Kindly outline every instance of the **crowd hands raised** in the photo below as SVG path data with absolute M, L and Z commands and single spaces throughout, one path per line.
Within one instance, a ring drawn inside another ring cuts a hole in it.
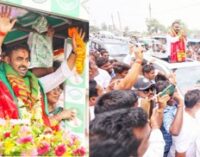
M 0 119 L 25 119 L 29 118 L 32 119 L 37 120 L 42 123 L 49 127 L 54 128 L 59 125 L 62 120 L 73 120 L 77 116 L 75 110 L 69 109 L 65 109 L 63 105 L 58 104 L 61 95 L 63 91 L 62 83 L 73 75 L 74 72 L 73 69 L 75 65 L 78 51 L 82 48 L 80 44 L 77 44 L 76 37 L 75 35 L 72 35 L 72 52 L 67 59 L 62 62 L 63 63 L 58 62 L 47 68 L 39 67 L 40 69 L 36 69 L 36 70 L 34 75 L 34 69 L 29 69 L 31 53 L 27 45 L 18 45 L 11 47 L 2 49 L 1 55 L 0 68 Z M 6 36 L 12 29 L 16 23 L 16 19 L 11 19 L 11 8 L 6 6 L 1 8 L 0 17 L 0 46 L 2 47 L 4 40 Z M 84 36 L 84 32 L 80 31 L 79 36 L 79 40 L 83 41 Z M 51 34 L 53 37 L 53 31 Z
M 146 62 L 143 58 L 143 48 L 134 46 L 130 49 L 135 57 L 129 65 L 114 59 L 109 60 L 109 53 L 106 49 L 98 50 L 90 50 L 89 67 L 89 94 L 90 116 L 90 157 L 97 157 L 109 156 L 118 157 L 126 157 L 130 156 L 135 157 L 193 157 L 199 156 L 199 125 L 200 95 L 200 90 L 198 89 L 187 91 L 185 95 L 181 95 L 176 85 L 176 77 L 174 73 L 167 75 L 160 71 L 157 71 L 151 63 Z

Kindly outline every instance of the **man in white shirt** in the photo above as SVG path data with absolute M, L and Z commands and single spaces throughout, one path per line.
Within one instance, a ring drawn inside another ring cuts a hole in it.
M 110 82 L 111 78 L 111 77 L 108 73 L 108 72 L 102 69 L 98 68 L 94 60 L 90 58 L 89 61 L 89 78 L 90 80 L 93 79 L 97 82 L 97 84 L 104 88 L 105 89 L 107 88 Z
M 173 141 L 168 157 L 194 157 L 197 155 L 195 155 L 197 150 L 196 147 L 196 141 L 199 136 L 200 131 L 200 127 L 198 121 L 196 117 L 196 115 L 200 109 L 200 90 L 196 89 L 194 90 L 188 91 L 185 95 L 185 109 L 183 117 L 183 121 L 182 128 L 178 136 L 174 137 L 172 137 Z

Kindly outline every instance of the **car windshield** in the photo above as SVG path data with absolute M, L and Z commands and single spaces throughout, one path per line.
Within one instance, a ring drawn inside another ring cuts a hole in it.
M 121 43 L 123 44 L 115 43 L 108 43 L 110 44 L 105 44 L 106 49 L 109 51 L 110 55 L 115 55 L 124 54 L 128 54 L 128 44 Z
M 176 70 L 176 73 L 177 85 L 179 88 L 182 94 L 184 94 L 189 90 L 196 88 L 200 88 L 200 70 L 199 66 L 197 66 L 195 67 L 181 68 Z

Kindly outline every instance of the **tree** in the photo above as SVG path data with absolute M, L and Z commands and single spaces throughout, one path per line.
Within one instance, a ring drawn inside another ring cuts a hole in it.
M 96 26 L 90 26 L 90 28 L 89 28 L 91 33 L 96 32 L 98 32 L 100 29 Z
M 146 19 L 147 30 L 149 34 L 160 33 L 158 32 L 165 33 L 166 31 L 166 29 L 164 25 L 160 24 L 158 20 L 154 19 Z

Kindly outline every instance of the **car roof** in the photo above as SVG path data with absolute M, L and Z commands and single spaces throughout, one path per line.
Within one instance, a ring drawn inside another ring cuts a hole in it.
M 193 38 L 195 39 L 191 38 L 189 38 L 188 37 L 187 42 L 195 43 L 199 43 L 200 41 L 200 39 Z
M 199 66 L 200 68 L 200 63 L 199 61 L 191 60 L 187 60 L 186 62 L 176 63 L 170 63 L 154 56 L 152 56 L 148 54 L 146 55 L 144 55 L 144 57 L 147 61 L 152 62 L 157 64 L 161 64 L 167 68 L 171 70 L 176 69 L 184 68 L 193 67 Z

